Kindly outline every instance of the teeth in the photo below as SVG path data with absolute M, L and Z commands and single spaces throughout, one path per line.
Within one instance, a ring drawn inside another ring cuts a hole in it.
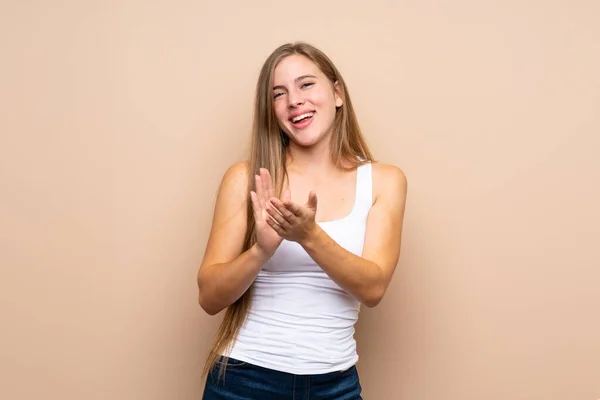
M 315 114 L 311 112 L 309 112 L 296 117 L 292 120 L 294 123 L 299 121 L 303 119 L 309 117 L 311 117 Z

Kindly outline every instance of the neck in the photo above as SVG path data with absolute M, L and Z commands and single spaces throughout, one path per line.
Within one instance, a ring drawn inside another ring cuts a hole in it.
M 288 170 L 301 171 L 303 173 L 312 174 L 317 173 L 321 175 L 335 171 L 337 168 L 333 163 L 331 159 L 331 151 L 328 139 L 309 147 L 305 147 L 299 146 L 292 142 L 289 144 L 288 152 L 290 159 L 288 163 Z

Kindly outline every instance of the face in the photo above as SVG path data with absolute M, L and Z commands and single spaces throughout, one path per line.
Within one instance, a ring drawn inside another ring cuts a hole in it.
M 336 107 L 342 106 L 342 100 L 337 89 L 337 84 L 332 83 L 311 60 L 301 55 L 292 55 L 283 59 L 276 67 L 274 71 L 274 82 L 273 95 L 275 112 L 280 126 L 289 137 L 290 141 L 302 146 L 311 146 L 317 144 L 330 135 L 336 112 Z

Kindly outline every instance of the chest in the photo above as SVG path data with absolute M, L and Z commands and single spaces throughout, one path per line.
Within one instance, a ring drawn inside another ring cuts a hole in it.
M 321 269 L 303 248 L 301 245 L 292 241 L 284 240 L 269 261 L 264 265 L 263 270 L 271 272 L 318 273 L 324 273 Z M 329 236 L 338 244 L 346 250 L 361 257 L 363 249 L 366 230 L 366 215 L 357 215 L 352 216 L 351 218 L 319 223 L 319 225 L 325 232 Z
M 290 174 L 288 184 L 293 202 L 303 205 L 307 202 L 310 191 L 314 191 L 317 196 L 317 205 L 316 222 L 322 222 L 333 221 L 341 219 L 345 217 L 351 213 L 355 204 L 357 195 L 357 173 L 354 171 L 343 175 L 336 179 L 321 179 L 318 177 L 311 178 Z

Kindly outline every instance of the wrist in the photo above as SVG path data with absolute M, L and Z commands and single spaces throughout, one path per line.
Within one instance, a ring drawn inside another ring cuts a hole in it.
M 271 258 L 272 254 L 270 254 L 266 251 L 262 249 L 257 245 L 259 244 L 254 244 L 249 250 L 253 256 L 261 265 L 268 261 Z
M 321 235 L 322 231 L 321 227 L 315 222 L 313 228 L 308 231 L 306 235 L 299 243 L 301 246 L 307 250 L 314 248 L 319 239 Z

